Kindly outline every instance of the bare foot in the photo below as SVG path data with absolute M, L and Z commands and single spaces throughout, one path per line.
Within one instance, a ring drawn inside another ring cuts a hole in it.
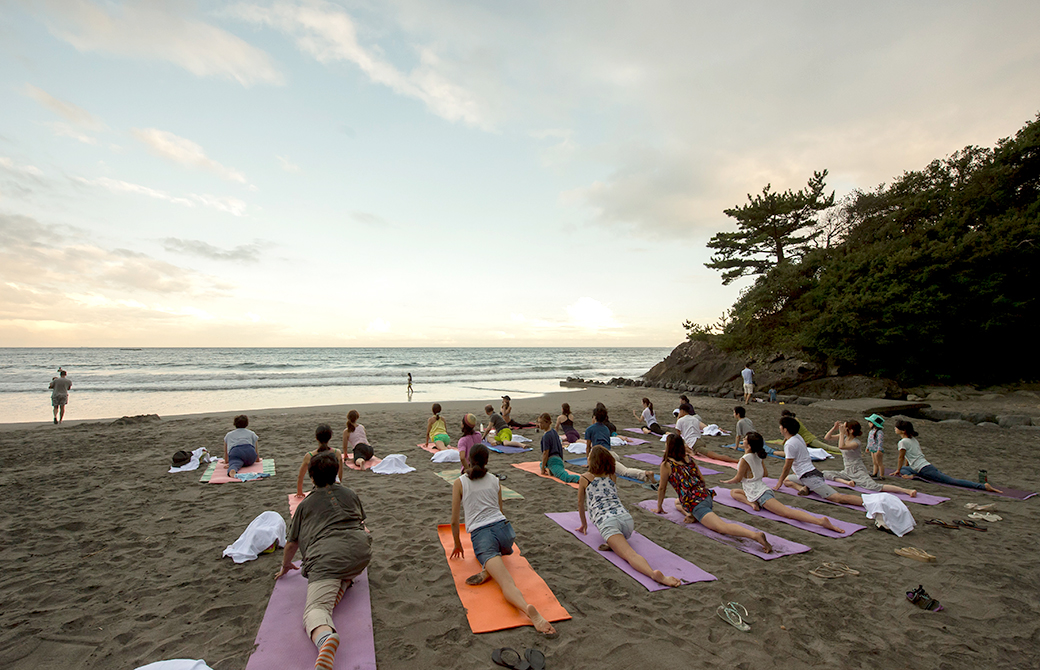
M 611 551 L 611 549 L 609 545 L 604 543 L 604 544 L 599 545 L 598 550 L 606 552 L 607 551 Z
M 534 626 L 537 631 L 549 637 L 554 637 L 558 634 L 555 629 L 537 610 L 534 605 L 528 604 L 526 611 Z
M 917 490 L 912 489 L 908 491 L 908 493 L 911 498 L 915 498 L 917 495 Z
M 751 502 L 750 505 L 754 511 L 758 511 L 762 508 L 761 507 L 757 502 Z
M 992 492 L 998 493 L 1002 493 L 1002 491 L 997 489 L 988 483 L 985 483 L 985 490 Z
M 854 481 L 845 479 L 837 478 L 836 481 L 837 481 L 848 486 L 854 486 L 855 482 Z
M 485 569 L 481 572 L 471 576 L 466 579 L 466 584 L 474 586 L 479 585 L 484 583 L 490 579 L 490 576 Z
M 799 487 L 797 495 L 802 496 L 807 496 L 810 494 L 810 490 L 806 487 Z
M 761 544 L 765 553 L 772 553 L 773 549 L 767 540 L 765 533 L 759 531 L 754 537 L 755 540 Z
M 821 517 L 822 522 L 821 525 L 826 528 L 832 531 L 844 534 L 845 530 L 834 525 L 831 520 L 825 517 Z
M 692 515 L 684 514 L 684 523 L 687 524 L 692 524 L 696 522 L 696 520 Z
M 681 580 L 671 576 L 666 576 L 659 570 L 653 570 L 652 578 L 657 582 L 670 587 L 676 587 L 681 585 Z

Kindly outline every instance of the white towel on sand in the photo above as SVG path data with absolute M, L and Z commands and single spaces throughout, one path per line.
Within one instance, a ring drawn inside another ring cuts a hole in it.
M 871 519 L 880 519 L 896 536 L 901 537 L 913 530 L 916 523 L 911 513 L 905 504 L 893 494 L 888 493 L 862 494 L 863 505 L 866 510 L 866 518 Z
M 567 445 L 565 448 L 567 452 L 575 454 L 586 454 L 586 444 L 583 442 L 577 442 Z
M 431 461 L 435 463 L 445 463 L 460 462 L 460 454 L 458 450 L 454 449 L 445 449 L 433 454 Z
M 371 468 L 371 472 L 382 474 L 401 474 L 411 472 L 416 469 L 406 464 L 406 456 L 401 454 L 391 454 L 384 457 L 382 462 Z
M 212 670 L 203 660 L 182 659 L 169 660 L 154 662 L 138 668 L 135 670 Z
M 282 546 L 286 545 L 286 523 L 279 513 L 272 511 L 265 511 L 253 520 L 239 538 L 225 549 L 222 556 L 232 558 L 235 563 L 241 563 L 256 559 L 260 553 L 267 549 L 275 542 Z
M 201 447 L 192 451 L 192 456 L 190 462 L 185 465 L 177 467 L 172 467 L 167 473 L 173 473 L 191 471 L 198 469 L 203 454 L 208 453 L 206 448 Z
M 730 434 L 730 433 L 719 428 L 718 424 L 711 424 L 703 429 L 702 434 L 706 436 L 725 436 Z
M 807 450 L 812 460 L 817 461 L 826 460 L 832 458 L 832 454 L 821 448 L 816 448 L 808 447 Z
M 517 433 L 513 433 L 511 440 L 515 442 L 522 443 L 526 443 L 533 441 L 531 439 Z

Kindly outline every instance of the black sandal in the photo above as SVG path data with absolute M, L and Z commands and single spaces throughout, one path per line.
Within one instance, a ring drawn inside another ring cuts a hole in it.
M 923 609 L 934 612 L 942 611 L 944 608 L 938 601 L 930 597 L 920 584 L 916 590 L 906 592 L 906 597 L 910 602 Z
M 497 665 L 515 670 L 529 670 L 531 666 L 525 659 L 523 659 L 517 651 L 511 648 L 502 648 L 492 651 L 492 660 Z

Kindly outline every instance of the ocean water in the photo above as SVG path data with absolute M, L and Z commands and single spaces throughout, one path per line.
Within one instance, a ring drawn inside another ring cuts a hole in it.
M 49 382 L 61 365 L 74 383 L 66 413 L 68 419 L 98 419 L 150 413 L 165 416 L 189 413 L 376 402 L 413 402 L 428 403 L 453 400 L 493 400 L 506 393 L 517 399 L 562 390 L 558 383 L 569 376 L 605 380 L 615 376 L 639 377 L 671 352 L 666 348 L 157 348 L 135 349 L 97 348 L 0 348 L 0 423 L 49 421 L 51 416 Z M 407 373 L 413 374 L 413 394 L 410 400 L 406 392 Z

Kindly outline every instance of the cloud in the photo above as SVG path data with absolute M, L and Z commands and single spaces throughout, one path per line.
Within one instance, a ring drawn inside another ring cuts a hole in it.
M 12 173 L 30 175 L 34 177 L 43 177 L 43 172 L 34 166 L 30 165 L 17 165 L 11 158 L 0 156 L 0 169 Z
M 74 181 L 85 185 L 101 187 L 114 193 L 130 193 L 145 196 L 183 206 L 194 207 L 199 204 L 237 216 L 243 216 L 247 208 L 247 204 L 237 198 L 216 196 L 190 193 L 185 196 L 176 196 L 164 191 L 125 181 L 104 177 L 89 179 L 78 177 L 73 177 Z
M 378 215 L 372 213 L 361 211 L 353 211 L 349 213 L 350 218 L 357 222 L 374 227 L 390 227 L 392 224 L 386 219 Z
M 135 128 L 130 131 L 135 138 L 147 147 L 149 151 L 155 155 L 185 166 L 203 169 L 214 173 L 228 180 L 246 184 L 247 180 L 243 174 L 233 169 L 224 166 L 208 157 L 200 145 L 169 132 L 152 128 L 140 129 Z
M 125 3 L 117 6 L 111 3 L 98 4 L 89 0 L 43 0 L 27 6 L 40 15 L 52 34 L 84 52 L 95 51 L 133 58 L 140 58 L 170 62 L 200 77 L 216 77 L 235 80 L 245 87 L 256 83 L 282 84 L 285 80 L 268 55 L 231 33 L 199 20 L 182 16 L 178 9 L 188 3 L 151 1 Z
M 590 330 L 599 330 L 619 328 L 623 325 L 616 320 L 611 309 L 595 299 L 588 297 L 581 297 L 574 303 L 568 306 L 566 310 L 573 324 L 578 327 Z
M 295 173 L 300 172 L 300 167 L 290 161 L 287 157 L 281 156 L 275 156 L 281 164 L 282 169 L 288 172 Z
M 367 325 L 366 332 L 371 333 L 385 333 L 390 331 L 391 325 L 390 323 L 380 318 L 376 318 Z
M 245 245 L 240 245 L 229 250 L 222 249 L 200 240 L 189 240 L 177 238 L 164 238 L 162 241 L 164 249 L 171 252 L 197 256 L 213 260 L 226 261 L 238 261 L 253 263 L 259 260 L 260 245 L 256 243 Z
M 32 98 L 45 107 L 77 127 L 90 131 L 99 132 L 106 128 L 105 124 L 85 110 L 69 102 L 61 100 L 30 84 L 24 86 L 25 94 Z
M 55 135 L 71 138 L 86 144 L 95 145 L 99 144 L 97 138 L 82 132 L 69 124 L 61 122 L 50 122 L 45 125 L 51 128 Z
M 429 47 L 417 47 L 418 64 L 409 72 L 404 72 L 383 58 L 378 48 L 366 48 L 360 44 L 354 19 L 339 7 L 321 0 L 307 2 L 278 2 L 265 6 L 243 3 L 230 7 L 225 13 L 248 22 L 271 27 L 295 38 L 298 48 L 323 64 L 340 61 L 352 62 L 373 82 L 387 87 L 399 94 L 420 100 L 435 114 L 450 121 L 460 121 L 469 125 L 487 128 L 491 126 L 484 104 L 471 92 L 453 82 L 444 72 L 444 65 L 435 50 Z

